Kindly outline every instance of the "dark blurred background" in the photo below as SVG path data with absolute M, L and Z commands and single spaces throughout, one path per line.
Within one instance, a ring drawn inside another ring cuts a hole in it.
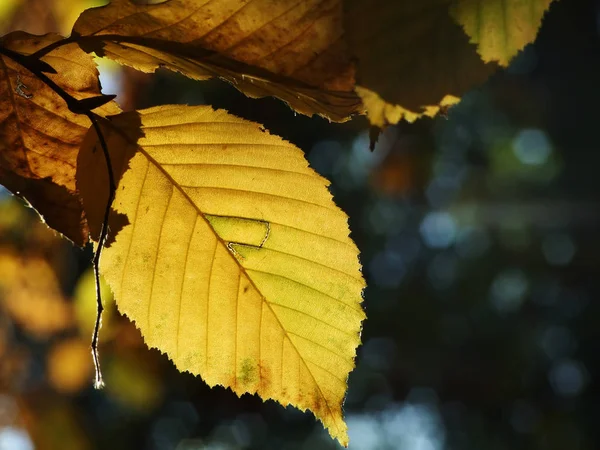
M 104 92 L 117 93 L 125 110 L 167 103 L 210 104 L 259 123 L 305 150 L 312 167 L 331 180 L 336 202 L 347 212 L 367 280 L 364 305 L 368 315 L 345 406 L 352 450 L 431 450 L 600 449 L 600 305 L 597 300 L 600 292 L 600 6 L 593 0 L 561 0 L 553 3 L 535 44 L 529 46 L 504 70 L 470 93 L 444 117 L 388 128 L 371 154 L 366 120 L 361 117 L 343 125 L 297 115 L 277 99 L 250 100 L 222 81 L 194 82 L 168 72 L 148 76 L 101 62 Z M 340 448 L 310 415 L 247 395 L 240 399 L 227 388 L 209 389 L 200 378 L 177 372 L 167 357 L 145 347 L 137 330 L 111 306 L 105 316 L 101 351 L 107 387 L 99 392 L 92 388 L 92 365 L 88 347 L 95 310 L 90 249 L 82 251 L 54 235 L 22 202 L 3 190 L 0 194 L 0 450 L 61 449 L 209 449 L 214 450 L 253 449 L 312 450 Z M 60 31 L 67 34 L 78 12 L 95 1 L 1 0 L 0 19 L 4 31 L 21 28 L 31 32 Z

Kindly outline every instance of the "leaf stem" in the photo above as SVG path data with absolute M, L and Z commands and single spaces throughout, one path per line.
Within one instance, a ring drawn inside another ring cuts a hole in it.
M 91 121 L 98 136 L 107 166 L 109 182 L 109 194 L 106 206 L 99 239 L 93 260 L 96 290 L 97 308 L 96 318 L 92 340 L 91 348 L 95 367 L 95 381 L 94 386 L 98 389 L 102 388 L 104 384 L 100 365 L 98 347 L 99 332 L 101 327 L 101 319 L 104 308 L 101 296 L 100 271 L 99 267 L 101 255 L 108 233 L 108 224 L 111 207 L 115 197 L 116 187 L 110 156 L 106 142 L 100 126 L 94 113 L 88 111 L 87 115 Z
M 100 95 L 100 97 L 77 100 L 42 72 L 42 70 L 54 69 L 46 63 L 41 64 L 39 57 L 62 45 L 73 42 L 72 38 L 67 38 L 53 43 L 31 55 L 23 55 L 0 45 L 0 54 L 5 55 L 29 71 L 44 83 L 65 101 L 70 111 L 76 114 L 86 115 L 91 122 L 98 136 L 107 166 L 109 182 L 109 194 L 97 247 L 94 254 L 93 263 L 95 277 L 97 308 L 95 325 L 91 344 L 91 348 L 95 369 L 95 378 L 94 387 L 100 389 L 104 385 L 100 363 L 98 349 L 99 331 L 101 327 L 101 320 L 104 307 L 102 302 L 99 267 L 101 254 L 108 235 L 108 222 L 110 211 L 116 192 L 116 185 L 109 152 L 104 136 L 98 122 L 98 116 L 92 110 L 115 97 Z

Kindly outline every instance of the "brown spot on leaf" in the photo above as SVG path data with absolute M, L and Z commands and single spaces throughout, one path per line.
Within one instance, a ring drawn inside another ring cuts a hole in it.
M 243 385 L 253 384 L 256 380 L 256 368 L 251 360 L 247 358 L 243 361 L 240 373 L 238 377 L 239 382 Z

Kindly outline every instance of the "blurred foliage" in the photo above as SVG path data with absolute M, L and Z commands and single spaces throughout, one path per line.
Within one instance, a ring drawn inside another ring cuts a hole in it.
M 140 108 L 167 102 L 213 105 L 258 122 L 307 151 L 312 166 L 331 180 L 336 201 L 348 213 L 369 286 L 364 297 L 367 315 L 356 370 L 350 376 L 346 408 L 352 448 L 414 450 L 595 449 L 600 446 L 598 429 L 600 310 L 597 300 L 600 293 L 600 196 L 597 107 L 600 102 L 600 37 L 596 20 L 600 12 L 595 2 L 580 0 L 555 2 L 534 45 L 527 47 L 509 67 L 448 111 L 448 118 L 427 119 L 386 129 L 372 154 L 364 119 L 337 125 L 296 115 L 280 102 L 270 99 L 248 100 L 227 84 L 214 81 L 199 84 L 165 72 L 153 76 L 113 70 L 102 82 L 113 92 L 128 92 L 122 103 Z M 90 250 L 83 252 L 56 237 L 29 209 L 5 192 L 0 200 L 0 449 L 275 449 L 292 450 L 337 448 L 311 416 L 247 395 L 239 399 L 229 389 L 210 389 L 198 378 L 177 372 L 167 358 L 145 347 L 137 329 L 114 310 L 104 316 L 101 348 L 107 388 L 93 391 L 87 348 L 94 297 L 89 270 Z M 8 11 L 10 2 L 1 3 L 0 12 Z

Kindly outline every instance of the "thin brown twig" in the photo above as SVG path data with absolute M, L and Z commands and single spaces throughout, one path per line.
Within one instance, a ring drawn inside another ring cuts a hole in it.
M 104 309 L 101 296 L 101 291 L 99 267 L 101 254 L 108 234 L 108 222 L 110 211 L 116 192 L 116 186 L 109 151 L 96 114 L 90 111 L 97 106 L 89 107 L 69 94 L 43 73 L 36 64 L 38 58 L 36 54 L 28 56 L 15 52 L 0 45 L 0 54 L 8 57 L 28 70 L 49 87 L 64 100 L 70 110 L 75 113 L 86 115 L 92 123 L 98 137 L 107 165 L 109 184 L 109 194 L 99 237 L 93 260 L 95 276 L 97 307 L 97 312 L 91 347 L 95 368 L 95 388 L 102 388 L 104 384 L 99 359 L 98 344 L 102 313 Z M 49 46 L 42 50 L 48 50 Z
M 73 34 L 72 36 L 62 39 L 56 41 L 46 46 L 39 49 L 35 52 L 30 55 L 32 58 L 36 58 L 38 59 L 42 57 L 60 47 L 76 42 L 77 36 Z
M 95 381 L 94 386 L 98 389 L 102 388 L 104 384 L 102 374 L 99 358 L 98 343 L 102 314 L 104 308 L 101 296 L 100 271 L 100 260 L 102 251 L 108 235 L 108 225 L 111 207 L 115 197 L 116 187 L 110 156 L 106 142 L 100 126 L 94 113 L 88 112 L 87 116 L 91 120 L 98 137 L 105 159 L 107 166 L 109 182 L 109 191 L 108 200 L 106 205 L 100 234 L 93 260 L 93 264 L 95 277 L 97 308 L 96 319 L 92 339 L 91 347 L 95 368 Z

